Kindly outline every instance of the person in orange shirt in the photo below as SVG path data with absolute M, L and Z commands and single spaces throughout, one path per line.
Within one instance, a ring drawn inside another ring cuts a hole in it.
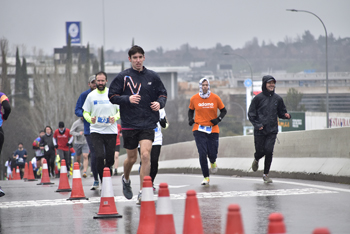
M 219 143 L 219 124 L 227 113 L 227 111 L 222 101 L 219 96 L 211 92 L 210 91 L 210 87 L 209 80 L 202 78 L 199 82 L 199 93 L 192 96 L 190 100 L 188 115 L 189 124 L 191 127 L 194 123 L 193 129 L 192 129 L 198 151 L 201 168 L 204 179 L 201 184 L 204 185 L 209 185 L 209 172 L 207 158 L 208 156 L 211 166 L 211 173 L 216 173 L 218 169 L 216 162 Z M 217 109 L 220 109 L 220 115 L 217 117 Z M 194 111 L 196 113 L 194 119 Z

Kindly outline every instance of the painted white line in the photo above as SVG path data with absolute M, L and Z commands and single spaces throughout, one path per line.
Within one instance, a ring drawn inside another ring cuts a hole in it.
M 273 179 L 274 184 L 275 183 L 288 184 L 301 186 L 317 188 L 329 190 L 332 190 L 340 192 L 345 192 L 350 193 L 350 189 L 339 188 L 335 187 L 329 186 L 316 185 L 308 183 L 296 182 L 288 181 L 284 181 Z M 218 179 L 233 180 L 238 180 L 255 181 L 263 183 L 262 179 L 260 178 L 254 178 L 234 177 L 224 177 L 216 176 L 212 178 Z M 184 174 L 187 176 L 189 176 L 199 178 L 203 178 L 203 176 L 199 175 Z M 167 176 L 178 176 L 180 175 L 171 174 L 167 174 Z
M 219 192 L 197 193 L 197 199 L 204 198 L 221 198 L 244 197 L 272 196 L 302 195 L 321 194 L 338 193 L 336 192 L 327 190 L 323 190 L 315 188 L 306 188 L 302 189 L 286 189 L 270 190 L 248 191 L 235 191 Z M 24 201 L 4 202 L 0 203 L 0 208 L 8 208 L 31 207 L 54 206 L 62 205 L 83 204 L 91 204 L 100 202 L 100 197 L 92 197 L 87 200 L 79 200 L 67 201 L 66 199 L 44 200 Z M 137 198 L 136 194 L 131 200 L 127 200 L 124 196 L 115 196 L 114 198 L 116 203 L 129 202 L 135 202 Z M 173 200 L 182 200 L 186 199 L 186 193 L 181 193 L 179 194 L 170 194 L 170 198 Z M 155 200 L 158 198 L 155 194 Z

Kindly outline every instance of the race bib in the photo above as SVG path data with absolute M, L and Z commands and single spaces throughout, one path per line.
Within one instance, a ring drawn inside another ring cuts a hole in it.
M 18 158 L 18 162 L 21 163 L 25 162 L 24 161 L 23 158 Z
M 198 127 L 198 131 L 204 132 L 208 134 L 211 134 L 212 128 L 212 126 L 205 126 L 199 125 Z
M 103 125 L 111 125 L 110 120 L 110 118 L 108 117 L 102 116 L 98 116 L 96 120 L 96 124 Z
M 154 130 L 155 134 L 156 133 L 159 131 L 157 126 Z
M 44 149 L 46 152 L 49 151 L 49 147 L 50 146 L 46 145 L 45 144 Z

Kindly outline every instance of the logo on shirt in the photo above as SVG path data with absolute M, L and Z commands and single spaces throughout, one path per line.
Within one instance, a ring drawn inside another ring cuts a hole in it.
M 152 83 L 153 82 L 148 82 L 148 85 L 151 85 Z
M 94 105 L 105 104 L 109 104 L 110 103 L 109 100 L 94 100 L 93 103 Z
M 124 79 L 124 91 L 126 87 L 130 87 L 129 88 L 132 94 L 139 94 L 141 87 L 141 83 L 138 84 L 133 82 L 133 80 L 131 76 L 125 76 Z
M 202 102 L 204 103 L 198 103 L 199 108 L 200 107 L 209 108 L 213 108 L 214 107 L 214 103 L 206 103 Z

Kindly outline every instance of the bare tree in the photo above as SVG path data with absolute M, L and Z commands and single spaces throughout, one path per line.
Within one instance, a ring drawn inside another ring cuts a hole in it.
M 10 84 L 7 77 L 7 64 L 6 57 L 8 53 L 8 40 L 5 38 L 1 38 L 0 41 L 0 46 L 2 59 L 1 64 L 2 64 L 1 81 L 1 86 L 0 90 L 10 92 Z

